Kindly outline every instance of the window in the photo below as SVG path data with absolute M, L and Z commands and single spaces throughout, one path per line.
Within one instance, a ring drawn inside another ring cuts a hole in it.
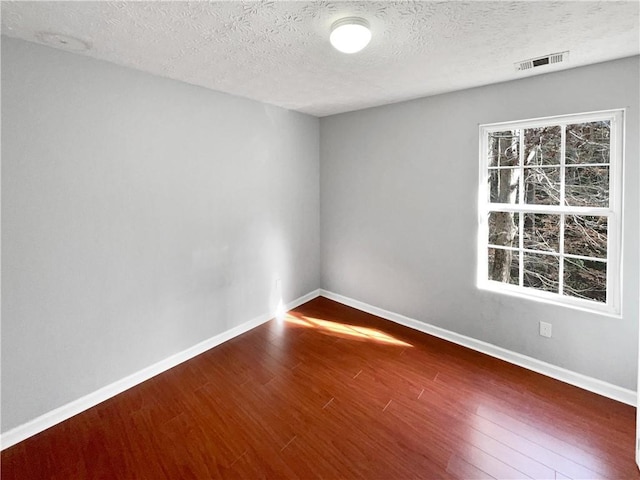
M 482 288 L 600 312 L 620 314 L 620 264 L 623 110 L 608 111 L 480 126 L 480 185 L 479 192 L 478 285 Z

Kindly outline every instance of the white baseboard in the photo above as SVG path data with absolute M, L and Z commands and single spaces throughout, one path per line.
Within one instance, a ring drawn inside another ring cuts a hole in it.
M 51 427 L 157 375 L 214 347 L 246 332 L 274 318 L 274 314 L 264 314 L 238 326 L 219 334 L 165 359 L 80 398 L 46 413 L 24 424 L 7 431 L 0 436 L 0 450 L 3 450 Z M 315 290 L 290 302 L 285 306 L 285 310 L 290 310 L 319 296 L 320 290 Z
M 320 289 L 311 292 L 288 303 L 284 309 L 290 310 L 315 298 L 321 296 L 422 332 L 438 337 L 567 383 L 635 407 L 637 394 L 633 391 L 526 356 L 518 353 L 395 313 L 328 291 Z M 44 414 L 24 424 L 7 431 L 0 436 L 0 450 L 3 450 L 51 427 L 157 375 L 214 347 L 246 332 L 274 318 L 272 314 L 265 314 L 215 336 L 76 400 Z
M 395 313 L 325 290 L 321 289 L 319 295 L 343 304 L 411 328 L 449 341 L 536 372 L 561 381 L 621 402 L 636 407 L 637 392 L 630 390 L 578 373 L 500 347 L 435 326 Z

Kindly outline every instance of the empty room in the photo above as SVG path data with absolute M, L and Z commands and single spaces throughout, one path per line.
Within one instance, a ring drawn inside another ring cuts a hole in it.
M 640 300 L 640 3 L 636 1 L 260 1 L 217 2 L 1 1 L 1 260 L 0 455 L 2 479 L 471 479 L 640 479 L 640 427 L 636 424 Z

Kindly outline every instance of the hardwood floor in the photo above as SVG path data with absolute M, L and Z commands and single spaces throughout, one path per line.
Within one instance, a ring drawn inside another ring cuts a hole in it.
M 316 478 L 325 479 L 348 478 L 385 479 L 434 478 L 639 479 L 634 460 L 635 409 L 484 355 L 386 321 L 320 297 L 291 312 L 285 322 L 271 321 L 2 452 L 1 479 L 101 479 Z

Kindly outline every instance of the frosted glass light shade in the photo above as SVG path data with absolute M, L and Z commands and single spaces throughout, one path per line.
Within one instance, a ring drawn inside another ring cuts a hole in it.
M 330 41 L 334 48 L 344 53 L 355 53 L 361 50 L 367 46 L 371 39 L 371 33 L 368 22 L 362 18 L 354 17 L 349 17 L 338 20 L 332 25 L 332 29 L 330 37 Z

